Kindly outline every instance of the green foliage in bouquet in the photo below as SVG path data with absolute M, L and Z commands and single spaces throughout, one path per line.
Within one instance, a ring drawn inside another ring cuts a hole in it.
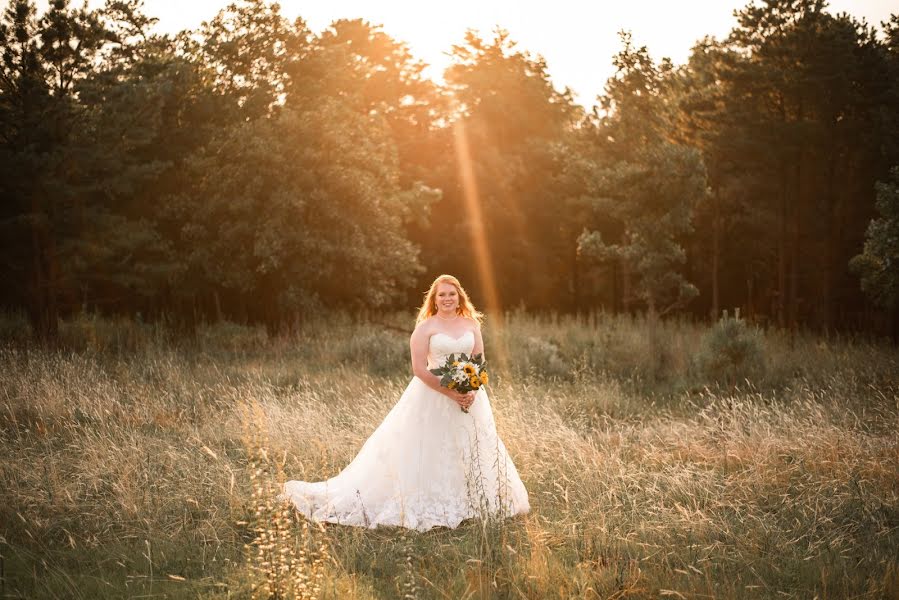
M 457 359 L 455 354 L 449 354 L 443 366 L 429 370 L 435 375 L 441 377 L 440 385 L 464 393 L 477 390 L 483 385 L 488 383 L 489 379 L 482 353 L 470 356 L 462 352 Z
M 429 371 L 441 378 L 440 385 L 464 394 L 473 391 L 477 391 L 482 386 L 488 383 L 489 379 L 485 361 L 482 354 L 475 354 L 470 357 L 462 352 L 457 359 L 455 354 L 450 354 L 442 366 Z M 463 408 L 463 412 L 469 412 Z

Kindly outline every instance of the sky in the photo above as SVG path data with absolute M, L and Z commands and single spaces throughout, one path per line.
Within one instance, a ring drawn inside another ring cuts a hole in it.
M 693 44 L 707 34 L 723 39 L 736 23 L 732 13 L 747 4 L 748 0 L 513 0 L 455 0 L 451 3 L 404 0 L 281 0 L 281 12 L 291 20 L 300 15 L 316 33 L 338 18 L 362 18 L 374 24 L 382 25 L 385 32 L 408 44 L 413 55 L 431 65 L 425 74 L 438 81 L 449 62 L 446 52 L 462 40 L 467 27 L 475 29 L 488 39 L 496 25 L 506 29 L 519 48 L 546 58 L 551 79 L 558 89 L 571 88 L 577 101 L 591 107 L 614 71 L 611 60 L 620 47 L 617 31 L 630 30 L 637 45 L 645 45 L 656 60 L 669 56 L 677 65 L 686 62 Z M 227 4 L 227 0 L 144 0 L 145 13 L 160 19 L 155 31 L 171 33 L 197 27 Z M 889 19 L 890 12 L 899 12 L 895 0 L 829 0 L 830 12 L 847 12 L 874 25 Z M 47 0 L 37 0 L 39 14 L 47 6 Z M 88 0 L 91 7 L 102 5 L 102 0 Z

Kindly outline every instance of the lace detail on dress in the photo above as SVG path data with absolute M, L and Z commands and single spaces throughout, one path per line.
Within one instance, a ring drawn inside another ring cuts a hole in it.
M 430 337 L 429 342 L 428 367 L 433 368 L 442 365 L 450 354 L 470 353 L 474 347 L 474 335 L 472 331 L 468 331 L 456 338 L 442 333 L 435 334 Z
M 485 390 L 479 391 L 469 413 L 464 413 L 445 396 L 414 377 L 396 404 L 364 444 L 352 462 L 336 476 L 324 482 L 287 481 L 282 496 L 291 499 L 298 509 L 311 519 L 359 526 L 398 525 L 422 531 L 438 526 L 456 527 L 467 518 L 488 515 L 511 516 L 529 511 L 528 495 L 513 463 L 497 434 L 489 399 Z M 470 331 L 457 338 L 444 334 L 434 334 L 429 341 L 429 366 L 442 363 L 449 354 L 473 351 L 474 335 Z

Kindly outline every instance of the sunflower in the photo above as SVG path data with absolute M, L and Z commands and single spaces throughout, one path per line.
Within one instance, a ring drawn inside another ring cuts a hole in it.
M 476 373 L 476 369 L 474 365 L 470 363 L 466 363 L 463 367 L 463 370 L 466 374 L 470 376 L 474 376 Z
M 483 370 L 480 374 L 480 383 L 483 384 L 488 384 L 489 378 L 487 370 Z
M 457 385 L 458 384 L 454 381 L 450 381 L 447 385 L 448 388 L 450 389 L 454 389 Z
M 480 387 L 481 383 L 477 375 L 472 375 L 470 378 L 469 382 L 471 386 L 473 389 L 477 389 Z

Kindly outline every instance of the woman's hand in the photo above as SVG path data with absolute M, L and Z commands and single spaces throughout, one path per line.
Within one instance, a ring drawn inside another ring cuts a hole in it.
M 465 393 L 461 393 L 454 390 L 447 390 L 446 396 L 448 396 L 459 405 L 462 409 L 467 411 L 474 401 L 476 393 L 473 391 Z
M 471 391 L 466 394 L 466 399 L 467 397 L 465 408 L 466 412 L 467 412 L 475 400 L 478 391 Z

